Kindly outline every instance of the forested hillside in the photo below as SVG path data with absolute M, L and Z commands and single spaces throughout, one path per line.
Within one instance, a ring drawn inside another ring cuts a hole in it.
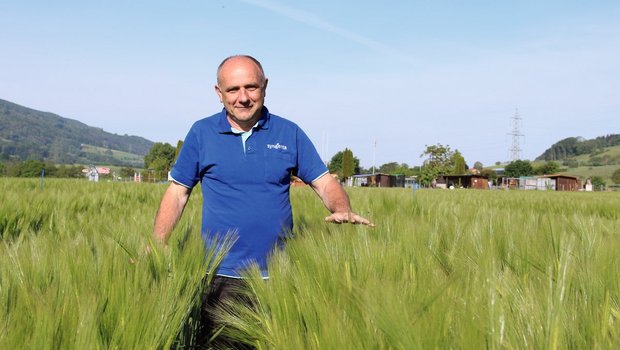
M 582 138 L 574 137 L 570 137 L 562 140 L 554 144 L 541 155 L 535 159 L 548 161 L 565 160 L 577 156 L 587 154 L 592 154 L 598 152 L 602 152 L 604 148 L 620 145 L 620 134 L 609 134 L 611 135 L 601 136 L 594 139 L 586 140 Z
M 62 117 L 52 113 L 38 111 L 0 99 L 0 160 L 14 159 L 18 160 L 35 159 L 67 164 L 82 163 L 86 164 L 91 163 L 117 165 L 142 166 L 134 159 L 140 159 L 147 154 L 154 142 L 137 136 L 119 135 L 110 133 L 98 128 L 92 127 L 78 121 Z M 128 157 L 120 158 L 117 151 L 136 155 L 132 161 Z M 92 152 L 93 147 L 87 147 L 92 145 L 99 152 Z

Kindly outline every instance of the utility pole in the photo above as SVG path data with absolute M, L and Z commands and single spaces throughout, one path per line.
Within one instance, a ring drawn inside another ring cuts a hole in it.
M 512 118 L 512 131 L 507 134 L 512 136 L 512 144 L 509 150 L 511 157 L 511 161 L 515 161 L 520 159 L 521 157 L 520 139 L 519 138 L 525 136 L 519 132 L 520 124 L 522 119 L 519 114 L 518 109 L 515 109 L 515 113 Z
M 376 168 L 375 162 L 376 156 L 376 148 L 377 144 L 376 137 L 374 141 L 373 152 L 373 169 L 372 173 L 374 176 Z

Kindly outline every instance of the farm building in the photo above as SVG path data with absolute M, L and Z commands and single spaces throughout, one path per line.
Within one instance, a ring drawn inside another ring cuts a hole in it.
M 546 175 L 538 177 L 544 179 L 549 179 L 555 182 L 555 190 L 560 191 L 579 191 L 582 187 L 581 182 L 578 177 L 568 175 L 555 174 L 551 175 Z
M 528 190 L 556 190 L 556 183 L 553 179 L 542 177 L 519 177 L 519 189 Z
M 581 182 L 577 177 L 568 175 L 552 174 L 554 175 L 533 176 L 529 176 L 517 178 L 501 178 L 501 183 L 503 188 L 529 190 L 544 190 L 567 191 L 577 191 L 581 189 Z
M 411 176 L 409 177 L 405 177 L 405 181 L 404 186 L 406 188 L 419 188 L 419 185 L 417 180 L 417 176 Z
M 467 188 L 482 189 L 488 189 L 489 187 L 488 178 L 481 175 L 470 174 L 466 175 L 440 175 L 437 179 L 437 187 L 449 188 L 450 186 Z
M 350 186 L 370 187 L 405 187 L 405 175 L 393 175 L 378 173 L 376 174 L 365 174 L 353 175 L 350 180 L 351 181 Z
M 498 177 L 498 182 L 503 189 L 519 189 L 519 178 L 507 177 Z

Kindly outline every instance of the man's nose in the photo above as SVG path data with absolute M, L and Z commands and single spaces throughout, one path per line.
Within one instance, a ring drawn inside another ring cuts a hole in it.
M 240 89 L 239 91 L 238 98 L 239 102 L 244 103 L 242 102 L 247 102 L 249 99 L 248 92 L 244 89 Z

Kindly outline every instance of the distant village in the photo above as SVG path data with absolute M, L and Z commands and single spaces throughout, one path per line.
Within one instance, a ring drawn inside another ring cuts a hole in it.
M 510 190 L 540 190 L 563 191 L 593 191 L 593 186 L 589 180 L 582 181 L 578 177 L 560 174 L 544 175 L 537 176 L 509 177 L 504 176 L 503 169 L 497 169 L 496 186 L 487 176 L 477 173 L 477 169 L 470 169 L 469 174 L 461 175 L 439 175 L 428 188 L 445 189 L 455 189 L 459 188 L 489 190 L 499 189 Z M 341 183 L 347 187 L 381 187 L 386 188 L 395 187 L 416 189 L 424 187 L 417 182 L 417 176 L 394 175 L 390 174 L 377 173 L 375 174 L 363 174 L 353 175 Z M 302 186 L 306 185 L 299 179 L 294 178 L 292 182 L 292 186 Z M 331 175 L 337 178 L 336 174 Z

